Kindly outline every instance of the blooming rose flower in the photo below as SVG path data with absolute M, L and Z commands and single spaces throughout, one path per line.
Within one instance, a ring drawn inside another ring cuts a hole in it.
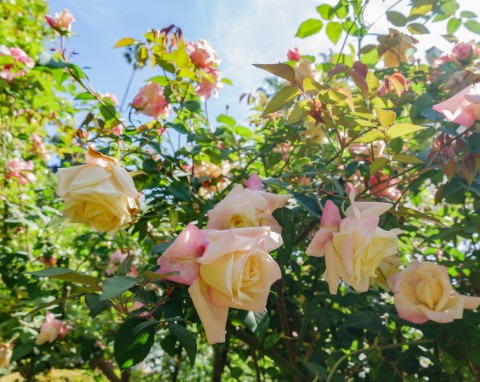
M 135 97 L 131 104 L 133 108 L 142 113 L 148 116 L 156 118 L 161 115 L 167 118 L 170 114 L 170 108 L 165 97 L 164 96 L 162 87 L 158 84 L 154 82 L 148 82 L 145 86 L 141 88 L 139 92 Z
M 244 184 L 248 189 L 256 191 L 263 191 L 263 184 L 260 177 L 256 174 L 252 173 L 248 179 L 243 181 Z
M 218 99 L 219 89 L 222 85 L 220 81 L 222 77 L 221 73 L 217 70 L 212 68 L 207 68 L 205 71 L 208 76 L 201 76 L 200 83 L 196 86 L 195 90 L 200 98 L 204 101 L 208 100 L 213 92 L 214 97 Z
M 127 252 L 123 250 L 117 250 L 110 255 L 108 265 L 106 270 L 106 274 L 109 276 L 114 275 L 120 265 L 128 255 L 128 252 Z M 138 272 L 135 266 L 132 265 L 130 270 L 131 271 L 127 273 L 127 276 L 133 277 L 137 277 L 138 276 Z
M 65 7 L 60 13 L 56 13 L 54 18 L 50 15 L 45 16 L 46 20 L 51 27 L 57 30 L 64 32 L 71 32 L 71 23 L 75 21 L 74 15 Z
M 34 170 L 34 164 L 30 160 L 26 162 L 21 158 L 15 158 L 6 163 L 7 172 L 6 177 L 10 178 L 14 177 L 17 178 L 20 184 L 25 184 L 30 182 L 34 182 L 36 180 L 36 176 L 30 172 Z
M 193 172 L 195 178 L 207 178 L 202 181 L 199 191 L 200 196 L 206 198 L 210 198 L 216 192 L 222 191 L 230 184 L 230 180 L 226 178 L 229 173 L 231 169 L 231 164 L 227 161 L 222 161 L 221 166 L 218 166 L 212 163 L 202 162 L 196 165 Z
M 389 35 L 377 37 L 380 43 L 378 48 L 379 54 L 384 61 L 385 67 L 395 67 L 400 65 L 400 63 L 405 63 L 415 50 L 415 45 L 419 41 L 412 37 L 402 33 L 395 29 L 391 28 L 389 30 Z
M 302 56 L 302 55 L 300 51 L 296 46 L 295 48 L 288 50 L 287 55 L 288 60 L 293 61 L 299 61 Z
M 119 136 L 123 133 L 123 125 L 120 123 L 116 125 L 112 128 L 112 134 L 118 137 Z
M 187 43 L 186 46 L 187 51 L 193 64 L 198 67 L 204 69 L 217 67 L 220 62 L 218 58 L 217 54 L 213 49 L 211 45 L 208 41 L 201 39 L 197 44 L 190 42 Z
M 283 207 L 292 195 L 279 195 L 266 192 L 245 189 L 240 185 L 236 185 L 224 199 L 208 212 L 208 218 L 207 229 L 216 229 L 220 230 L 233 228 L 270 226 L 273 232 L 281 233 L 282 229 L 281 227 L 271 214 L 275 209 Z
M 14 344 L 12 343 L 0 343 L 0 368 L 8 368 L 10 365 L 10 361 L 13 351 Z
M 47 150 L 43 141 L 42 137 L 41 137 L 36 134 L 32 134 L 31 136 L 32 140 L 32 152 L 35 152 L 42 160 L 47 161 L 51 158 L 51 155 Z
M 461 295 L 453 289 L 446 267 L 427 261 L 420 262 L 416 260 L 412 263 L 404 270 L 389 277 L 388 282 L 390 287 L 394 293 L 394 303 L 400 317 L 408 321 L 418 324 L 422 324 L 429 320 L 444 323 L 452 322 L 453 320 L 462 318 L 464 309 L 477 309 L 480 304 L 480 297 L 473 297 Z
M 370 191 L 372 195 L 376 197 L 380 197 L 384 196 L 388 198 L 393 201 L 397 201 L 401 196 L 401 192 L 396 185 L 400 182 L 398 178 L 391 178 L 386 174 L 382 172 L 377 172 L 370 177 L 370 184 L 371 186 Z
M 454 45 L 452 49 L 452 55 L 456 58 L 463 61 L 476 59 L 480 54 L 480 50 L 473 41 L 468 42 L 460 42 Z
M 65 327 L 60 320 L 55 319 L 53 314 L 49 312 L 46 312 L 46 317 L 45 321 L 40 330 L 40 332 L 36 340 L 36 345 L 41 345 L 46 342 L 53 343 L 59 336 L 62 340 L 70 329 L 71 328 Z
M 347 210 L 345 219 L 341 219 L 338 207 L 331 201 L 327 201 L 323 213 L 319 230 L 306 250 L 307 255 L 318 257 L 325 256 L 326 266 L 325 277 L 329 285 L 329 291 L 336 295 L 340 279 L 360 293 L 368 290 L 370 279 L 376 277 L 376 271 L 383 259 L 397 253 L 399 230 L 386 231 L 378 227 L 379 216 L 392 207 L 388 203 L 354 202 L 354 193 L 350 193 L 351 205 Z
M 454 96 L 439 104 L 434 105 L 433 109 L 443 114 L 448 121 L 454 122 L 467 127 L 471 127 L 476 120 L 480 120 L 480 85 L 475 84 L 469 86 Z
M 205 330 L 209 344 L 225 342 L 225 329 L 229 308 L 235 308 L 248 310 L 261 313 L 265 308 L 270 288 L 273 283 L 281 277 L 281 272 L 278 265 L 268 253 L 281 246 L 282 242 L 281 236 L 271 231 L 269 227 L 242 228 L 222 231 L 212 230 L 200 230 L 191 223 L 183 232 L 164 254 L 159 258 L 158 263 L 161 267 L 158 272 L 162 273 L 178 271 L 180 275 L 167 277 L 166 279 L 190 285 L 188 290 Z
M 14 63 L 9 63 L 0 65 L 0 77 L 10 83 L 11 83 L 14 78 L 24 76 L 27 72 L 29 70 L 34 67 L 34 63 L 32 59 L 21 49 L 16 47 L 11 48 L 1 45 L 0 48 L 0 56 L 10 56 Z
M 375 141 L 369 144 L 354 142 L 348 144 L 348 150 L 352 156 L 358 156 L 362 159 L 370 162 L 379 157 L 384 156 L 384 152 L 386 145 L 385 141 Z
M 137 192 L 132 178 L 125 169 L 116 166 L 116 160 L 89 148 L 87 154 L 87 164 L 66 168 L 59 169 L 57 192 L 65 201 L 64 213 L 69 217 L 71 223 L 83 223 L 98 231 L 114 233 L 122 226 L 131 222 L 133 214 L 138 208 Z

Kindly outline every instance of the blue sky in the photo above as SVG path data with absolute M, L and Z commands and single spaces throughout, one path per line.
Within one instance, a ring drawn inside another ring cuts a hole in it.
M 244 104 L 240 105 L 238 101 L 240 94 L 253 91 L 261 85 L 266 73 L 253 67 L 252 63 L 272 63 L 285 60 L 285 54 L 289 48 L 296 46 L 304 53 L 317 56 L 332 47 L 323 33 L 304 39 L 294 37 L 300 23 L 309 18 L 318 18 L 315 7 L 323 2 L 311 0 L 184 0 L 180 1 L 164 0 L 48 0 L 51 15 L 67 7 L 75 16 L 76 20 L 72 25 L 72 30 L 75 34 L 67 45 L 79 54 L 72 60 L 82 67 L 90 67 L 86 71 L 96 91 L 114 93 L 121 101 L 132 69 L 123 58 L 123 49 L 113 49 L 114 44 L 122 37 L 141 38 L 150 27 L 160 29 L 171 24 L 181 27 L 187 40 L 194 41 L 203 38 L 209 41 L 222 59 L 220 70 L 234 82 L 234 87 L 226 86 L 221 89 L 219 100 L 209 100 L 210 118 L 223 112 L 228 103 L 231 115 L 240 120 L 247 118 L 248 110 Z M 386 8 L 395 1 L 371 0 L 366 12 L 366 19 L 374 20 L 381 16 L 373 31 L 377 33 L 384 33 L 389 29 L 385 19 L 381 17 Z M 127 101 L 131 100 L 147 78 L 157 75 L 158 71 L 146 69 L 136 74 Z M 419 51 L 426 49 L 434 44 L 446 51 L 450 50 L 449 44 L 439 36 L 429 35 L 421 41 Z M 480 16 L 480 0 L 461 0 L 462 8 L 476 12 Z M 462 27 L 459 31 L 461 40 L 467 41 L 476 37 Z M 445 26 L 438 25 L 436 33 L 445 33 Z M 322 1 L 335 5 L 336 0 Z M 400 6 L 394 9 L 406 13 Z

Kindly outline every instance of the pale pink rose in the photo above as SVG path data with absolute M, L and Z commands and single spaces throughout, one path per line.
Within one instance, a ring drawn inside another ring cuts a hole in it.
M 101 94 L 101 98 L 104 99 L 108 99 L 112 102 L 114 106 L 118 106 L 118 101 L 115 95 L 107 92 L 108 93 L 105 93 Z
M 43 141 L 42 137 L 41 137 L 36 134 L 32 134 L 31 136 L 32 140 L 32 152 L 35 152 L 42 160 L 47 161 L 51 158 L 51 155 L 47 150 Z
M 299 61 L 302 56 L 301 52 L 300 51 L 296 46 L 295 48 L 291 49 L 288 50 L 287 55 L 288 60 L 293 61 Z
M 452 55 L 456 58 L 460 60 L 464 61 L 468 59 L 473 60 L 477 58 L 479 56 L 480 52 L 479 48 L 478 48 L 474 42 L 475 41 L 471 41 L 469 42 L 460 42 L 454 45 L 452 49 Z
M 282 229 L 278 222 L 273 218 L 272 213 L 275 209 L 283 207 L 292 195 L 279 195 L 267 192 L 245 189 L 240 185 L 236 185 L 224 199 L 208 212 L 208 218 L 207 229 L 216 229 L 221 230 L 234 228 L 253 227 L 263 227 L 270 226 L 273 232 L 281 233 Z
M 202 39 L 196 44 L 190 41 L 186 45 L 187 51 L 193 64 L 198 67 L 204 69 L 210 68 L 214 68 L 218 66 L 220 62 L 217 56 L 217 54 L 213 49 L 211 45 L 208 41 Z
M 219 88 L 222 87 L 221 81 L 222 75 L 218 70 L 211 68 L 206 69 L 207 76 L 202 76 L 198 84 L 195 89 L 195 90 L 200 98 L 205 101 L 209 99 L 213 91 L 214 98 L 218 98 Z
M 112 128 L 112 134 L 118 137 L 119 136 L 123 133 L 123 125 L 120 123 L 118 124 Z
M 132 217 L 138 209 L 138 195 L 132 177 L 125 169 L 118 167 L 115 159 L 101 154 L 90 147 L 87 152 L 87 164 L 60 169 L 58 173 L 58 184 L 56 192 L 65 200 L 64 212 L 70 219 L 71 223 L 83 223 L 97 231 L 114 233 L 124 225 L 132 222 Z
M 148 82 L 145 86 L 141 88 L 139 92 L 135 97 L 131 105 L 136 111 L 152 117 L 157 118 L 160 116 L 168 117 L 170 114 L 170 108 L 165 97 L 164 96 L 162 87 L 158 84 L 154 82 Z
M 65 7 L 60 13 L 55 13 L 54 19 L 51 15 L 46 15 L 45 18 L 49 25 L 53 28 L 60 31 L 65 32 L 71 32 L 71 23 L 75 21 L 74 15 Z
M 212 163 L 202 161 L 194 167 L 194 178 L 200 178 L 205 177 L 214 179 L 223 176 L 227 176 L 231 169 L 231 164 L 227 161 L 222 161 L 221 166 L 218 166 Z
M 8 368 L 10 365 L 10 361 L 11 357 L 12 357 L 14 344 L 12 343 L 0 343 L 0 368 Z
M 462 319 L 464 309 L 477 309 L 480 304 L 480 297 L 473 297 L 461 295 L 453 289 L 446 267 L 427 261 L 420 262 L 416 260 L 412 263 L 404 270 L 399 273 L 395 274 L 388 279 L 389 285 L 394 293 L 394 303 L 400 317 L 405 320 L 418 324 L 422 324 L 430 320 L 442 323 L 449 323 L 456 319 Z
M 471 127 L 475 121 L 480 119 L 480 85 L 475 84 L 469 86 L 454 96 L 439 104 L 434 105 L 433 109 L 443 114 L 448 121 L 454 122 L 467 127 Z
M 401 192 L 396 185 L 401 181 L 397 178 L 391 178 L 386 174 L 382 172 L 378 172 L 370 177 L 370 192 L 373 196 L 378 197 L 384 196 L 388 198 L 393 201 L 397 201 L 401 196 Z
M 1 45 L 0 48 L 0 56 L 10 56 L 14 63 L 9 63 L 0 65 L 0 77 L 10 83 L 11 83 L 14 78 L 24 76 L 28 70 L 32 69 L 35 65 L 33 61 L 22 49 L 15 47 L 11 48 Z
M 62 340 L 70 329 L 70 328 L 65 326 L 60 320 L 55 319 L 53 314 L 49 312 L 46 312 L 46 317 L 45 321 L 40 330 L 40 332 L 36 340 L 36 345 L 41 345 L 46 342 L 53 343 L 59 336 Z
M 311 78 L 315 80 L 317 79 L 318 75 L 316 71 L 315 65 L 310 61 L 304 58 L 300 58 L 297 63 L 294 69 L 295 71 L 295 83 L 298 87 L 303 88 L 303 81 L 307 78 Z
M 451 55 L 443 54 L 441 56 L 434 59 L 433 62 L 433 68 L 435 69 L 439 68 L 439 66 L 449 62 L 453 62 L 454 60 Z
M 350 193 L 351 206 L 347 209 L 345 218 L 341 219 L 338 207 L 331 201 L 327 201 L 323 213 L 319 230 L 306 250 L 306 254 L 310 256 L 321 257 L 325 256 L 326 270 L 324 275 L 329 285 L 329 289 L 332 294 L 336 294 L 341 280 L 359 292 L 364 292 L 368 290 L 371 279 L 376 277 L 376 271 L 383 259 L 397 253 L 398 242 L 397 235 L 402 232 L 398 230 L 386 231 L 378 227 L 379 216 L 392 207 L 388 203 L 354 202 L 354 193 Z
M 36 180 L 36 176 L 30 172 L 34 170 L 34 165 L 32 161 L 25 162 L 22 158 L 15 158 L 6 163 L 6 178 L 17 178 L 20 184 L 25 184 L 33 182 Z
M 117 250 L 110 255 L 108 265 L 106 270 L 106 274 L 110 276 L 114 274 L 118 268 L 120 264 L 121 264 L 128 254 L 128 252 L 125 252 L 121 250 Z
M 281 272 L 278 265 L 268 253 L 282 245 L 281 236 L 271 231 L 269 227 L 243 228 L 223 231 L 211 230 L 201 231 L 190 223 L 184 231 L 158 261 L 161 266 L 159 273 L 178 271 L 179 276 L 170 276 L 165 279 L 183 283 L 190 286 L 188 290 L 205 330 L 209 344 L 225 342 L 225 329 L 229 308 L 235 308 L 248 310 L 261 313 L 265 308 L 270 288 L 273 282 L 281 278 Z
M 256 191 L 263 191 L 263 184 L 261 179 L 257 174 L 253 173 L 252 173 L 248 179 L 243 181 L 244 184 L 248 189 Z

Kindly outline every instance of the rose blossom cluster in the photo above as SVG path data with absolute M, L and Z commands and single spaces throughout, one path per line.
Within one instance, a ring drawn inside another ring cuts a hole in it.
M 231 164 L 227 161 L 222 161 L 221 166 L 218 166 L 212 163 L 202 162 L 194 166 L 193 173 L 194 177 L 198 179 L 203 179 L 199 191 L 200 197 L 209 198 L 216 192 L 222 191 L 230 184 L 230 180 L 226 178 L 230 172 L 231 168 Z
M 0 56 L 5 56 L 11 58 L 11 62 L 4 64 L 0 64 L 0 78 L 10 83 L 12 82 L 14 78 L 24 76 L 28 71 L 34 67 L 34 63 L 32 59 L 21 49 L 17 47 L 8 48 L 4 45 L 0 45 Z
M 83 223 L 97 231 L 115 233 L 120 227 L 131 222 L 134 214 L 138 209 L 138 195 L 132 178 L 126 170 L 117 166 L 115 159 L 104 155 L 90 147 L 87 152 L 86 164 L 67 168 L 60 168 L 58 176 L 57 194 L 61 196 L 65 202 L 64 212 L 69 218 L 71 223 Z
M 59 13 L 55 13 L 55 16 L 53 17 L 50 15 L 46 15 L 45 18 L 48 23 L 52 28 L 61 33 L 67 33 L 71 32 L 71 25 L 75 20 L 74 16 L 66 7 Z
M 40 136 L 36 134 L 32 134 L 31 136 L 32 140 L 32 152 L 36 153 L 42 160 L 47 161 L 51 158 L 51 155 L 46 148 L 43 140 Z
M 190 286 L 188 290 L 206 333 L 209 344 L 225 342 L 225 329 L 229 308 L 243 309 L 261 313 L 265 309 L 270 288 L 275 281 L 281 278 L 281 269 L 269 253 L 282 245 L 279 223 L 270 215 L 274 209 L 283 207 L 290 195 L 276 195 L 259 190 L 259 179 L 252 177 L 247 182 L 256 190 L 246 189 L 239 185 L 230 192 L 225 199 L 209 211 L 209 221 L 205 230 L 201 230 L 191 223 L 187 226 L 172 244 L 158 260 L 159 273 L 178 272 L 165 279 Z
M 46 317 L 45 321 L 42 326 L 36 340 L 36 345 L 41 345 L 47 342 L 53 343 L 59 336 L 62 340 L 71 328 L 67 327 L 59 320 L 55 319 L 54 315 L 50 312 L 46 312 Z
M 6 175 L 7 179 L 10 178 L 16 178 L 20 184 L 25 184 L 33 182 L 36 180 L 36 176 L 32 172 L 34 169 L 34 165 L 32 161 L 25 161 L 21 158 L 17 157 L 7 162 L 6 167 Z
M 197 43 L 187 42 L 186 47 L 188 53 L 191 61 L 194 65 L 199 70 L 200 78 L 199 82 L 195 89 L 199 97 L 203 100 L 208 100 L 213 93 L 214 97 L 217 99 L 222 77 L 220 72 L 217 68 L 220 62 L 217 53 L 208 41 L 201 39 Z

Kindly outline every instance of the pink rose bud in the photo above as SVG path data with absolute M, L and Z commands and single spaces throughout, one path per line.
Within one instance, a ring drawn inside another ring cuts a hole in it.
M 15 158 L 6 163 L 7 171 L 6 178 L 17 178 L 20 184 L 25 184 L 30 182 L 34 182 L 36 180 L 36 176 L 30 172 L 34 170 L 34 166 L 32 161 L 25 162 L 22 158 Z
M 217 54 L 213 49 L 209 42 L 205 40 L 201 39 L 197 44 L 190 42 L 186 44 L 187 51 L 193 64 L 198 67 L 204 69 L 210 68 L 214 68 L 218 66 L 220 62 L 217 56 Z
M 46 342 L 53 343 L 59 336 L 62 340 L 71 328 L 67 327 L 59 320 L 55 319 L 53 314 L 49 312 L 46 312 L 46 317 L 45 321 L 40 330 L 40 332 L 36 340 L 36 345 L 41 345 Z
M 170 109 L 166 99 L 163 94 L 163 90 L 161 86 L 154 82 L 149 82 L 141 88 L 139 92 L 135 97 L 131 104 L 133 108 L 142 113 L 148 116 L 152 117 L 157 118 L 161 115 L 167 118 L 170 114 Z
M 252 173 L 248 179 L 243 181 L 244 184 L 248 189 L 256 191 L 263 191 L 263 186 L 261 178 L 256 174 Z
M 299 61 L 302 56 L 302 55 L 300 51 L 296 46 L 295 48 L 288 50 L 287 55 L 288 60 L 293 61 Z
M 480 85 L 475 84 L 469 86 L 454 96 L 439 104 L 434 105 L 433 109 L 443 114 L 448 121 L 454 122 L 467 127 L 471 127 L 476 120 L 480 120 Z
M 480 304 L 480 297 L 473 297 L 461 295 L 453 289 L 446 267 L 427 261 L 420 262 L 416 260 L 412 263 L 404 270 L 389 277 L 388 282 L 390 287 L 394 293 L 394 303 L 400 317 L 408 321 L 418 324 L 422 324 L 430 320 L 442 323 L 449 323 L 456 319 L 462 319 L 464 309 L 477 309 Z
M 66 32 L 71 32 L 71 23 L 75 21 L 73 14 L 65 7 L 60 13 L 55 13 L 55 18 L 49 15 L 46 15 L 45 18 L 48 24 L 53 28 L 59 31 Z

